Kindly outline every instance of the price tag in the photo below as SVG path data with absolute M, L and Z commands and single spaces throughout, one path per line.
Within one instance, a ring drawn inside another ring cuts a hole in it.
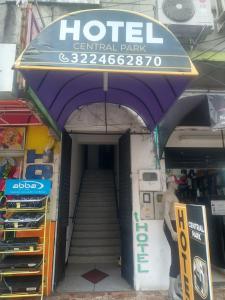
M 16 208 L 20 208 L 21 207 L 20 203 L 16 203 Z
M 14 228 L 18 228 L 18 223 L 14 223 Z

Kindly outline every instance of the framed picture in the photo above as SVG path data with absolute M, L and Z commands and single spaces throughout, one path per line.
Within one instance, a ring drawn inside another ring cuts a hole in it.
M 22 150 L 24 149 L 25 137 L 25 128 L 21 127 L 0 127 L 0 150 Z

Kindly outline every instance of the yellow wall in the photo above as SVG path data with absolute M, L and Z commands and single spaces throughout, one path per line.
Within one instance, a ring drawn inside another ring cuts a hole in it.
M 49 179 L 52 180 L 52 191 L 49 205 L 48 210 L 47 223 L 46 246 L 45 251 L 46 257 L 45 280 L 46 284 L 45 293 L 46 295 L 50 295 L 52 291 L 52 285 L 53 263 L 54 253 L 56 222 L 56 206 L 58 199 L 59 166 L 60 152 L 60 142 L 56 140 L 49 130 L 46 126 L 28 126 L 26 134 L 25 152 L 24 161 L 24 178 L 28 179 L 27 176 L 31 176 L 33 174 L 42 178 L 45 179 L 46 173 L 48 177 L 51 172 L 44 173 L 43 168 L 53 170 L 52 175 Z M 29 158 L 29 153 L 31 152 L 38 157 L 33 159 Z M 45 155 L 49 150 L 53 154 L 49 157 Z M 37 171 L 28 172 L 29 168 L 32 170 L 37 167 Z

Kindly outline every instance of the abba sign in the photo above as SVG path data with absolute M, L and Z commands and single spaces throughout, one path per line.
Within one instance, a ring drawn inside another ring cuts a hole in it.
M 22 56 L 22 60 L 15 66 L 18 68 L 29 67 L 35 69 L 47 68 L 50 69 L 72 69 L 77 70 L 137 72 L 148 73 L 160 73 L 193 74 L 192 64 L 188 56 L 180 44 L 168 29 L 153 19 L 132 12 L 115 10 L 106 10 L 97 9 L 76 12 L 65 16 L 55 22 L 43 30 L 35 40 L 33 40 Z

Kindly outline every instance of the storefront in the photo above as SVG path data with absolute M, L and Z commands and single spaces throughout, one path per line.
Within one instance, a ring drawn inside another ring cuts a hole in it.
M 218 272 L 218 277 L 223 278 L 221 275 L 224 269 L 224 214 L 223 209 L 225 192 L 224 169 L 224 127 L 223 114 L 225 105 L 224 94 L 203 94 L 197 96 L 198 101 L 194 101 L 196 97 L 195 95 L 189 108 L 187 104 L 180 118 L 171 120 L 171 116 L 179 107 L 175 107 L 188 102 L 186 98 L 181 99 L 179 104 L 176 104 L 173 109 L 161 123 L 161 130 L 165 132 L 162 136 L 162 142 L 166 142 L 165 153 L 165 159 L 166 169 L 177 176 L 179 183 L 178 194 L 180 199 L 183 203 L 204 205 L 206 207 L 209 236 L 209 246 L 211 257 L 213 272 Z M 170 138 L 166 141 L 166 136 Z
M 160 166 L 159 157 L 150 134 L 175 102 L 197 72 L 184 50 L 168 29 L 156 21 L 141 15 L 126 11 L 106 10 L 87 10 L 66 15 L 49 26 L 38 35 L 16 61 L 15 68 L 21 72 L 29 86 L 29 93 L 43 114 L 47 114 L 49 129 L 45 126 L 27 127 L 23 174 L 24 179 L 52 179 L 53 186 L 49 209 L 49 238 L 48 282 L 52 281 L 52 287 L 56 287 L 65 274 L 71 236 L 71 228 L 76 217 L 73 213 L 78 197 L 80 183 L 84 175 L 84 170 L 93 169 L 114 169 L 115 179 L 118 196 L 118 212 L 120 221 L 121 265 L 121 275 L 133 289 L 140 290 L 151 290 L 168 289 L 168 274 L 164 271 L 169 268 L 169 249 L 162 230 L 163 216 L 160 194 L 165 188 L 165 167 L 162 161 Z M 96 104 L 102 112 L 103 128 L 100 121 L 95 122 L 92 129 L 85 129 L 85 118 L 87 121 L 88 107 L 93 112 Z M 120 125 L 112 125 L 107 117 L 113 111 Z M 55 136 L 61 131 L 61 139 L 60 144 L 53 135 L 53 131 Z M 112 165 L 106 164 L 113 156 L 115 161 Z M 129 123 L 123 128 L 126 119 Z M 81 124 L 78 131 L 76 124 Z M 101 155 L 95 155 L 95 150 Z M 88 171 L 86 179 L 90 178 Z

